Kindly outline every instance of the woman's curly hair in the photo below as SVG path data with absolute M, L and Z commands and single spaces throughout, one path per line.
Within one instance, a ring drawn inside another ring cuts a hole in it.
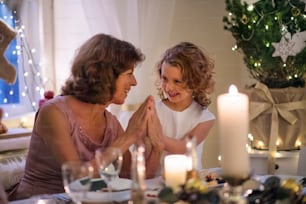
M 97 34 L 85 42 L 77 51 L 71 67 L 71 73 L 65 84 L 62 88 L 62 95 L 72 95 L 82 101 L 94 104 L 105 104 L 110 101 L 111 101 L 115 92 L 116 82 L 120 74 L 135 66 L 144 60 L 144 56 L 142 52 L 134 47 L 131 43 L 117 39 L 109 35 L 103 34 Z
M 210 95 L 213 91 L 213 89 L 215 82 L 213 78 L 214 61 L 206 55 L 204 53 L 200 48 L 192 43 L 188 42 L 182 42 L 168 49 L 162 56 L 161 60 L 157 64 L 156 69 L 158 77 L 157 78 L 156 85 L 158 90 L 158 94 L 161 99 L 166 99 L 162 89 L 161 84 L 161 69 L 163 63 L 167 63 L 180 69 L 182 73 L 182 80 L 185 82 L 186 86 L 185 88 L 192 89 L 193 93 L 194 100 L 204 108 L 206 108 L 211 102 Z

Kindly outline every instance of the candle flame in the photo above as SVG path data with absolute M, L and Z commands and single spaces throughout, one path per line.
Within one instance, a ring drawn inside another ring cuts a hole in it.
M 232 94 L 237 94 L 238 92 L 238 90 L 236 86 L 234 85 L 230 85 L 229 89 L 229 93 Z

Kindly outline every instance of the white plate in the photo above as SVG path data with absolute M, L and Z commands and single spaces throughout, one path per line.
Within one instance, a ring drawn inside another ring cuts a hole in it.
M 223 187 L 225 183 L 221 183 L 213 184 L 211 181 L 211 183 L 206 181 L 206 176 L 209 174 L 214 174 L 219 177 L 221 177 L 220 174 L 221 176 L 222 169 L 218 167 L 215 168 L 203 169 L 199 171 L 199 176 L 201 180 L 202 180 L 205 185 L 207 185 L 208 188 L 221 188 Z
M 221 188 L 225 185 L 225 183 L 215 184 L 217 185 L 207 184 L 206 182 L 203 184 L 206 184 L 208 189 L 212 189 Z
M 111 183 L 113 189 L 120 191 L 124 190 L 131 189 L 132 183 L 133 182 L 129 179 L 118 178 L 118 179 L 113 180 Z
M 109 194 L 111 193 L 105 192 L 87 192 L 86 197 L 87 198 L 82 199 L 82 202 L 93 204 L 96 203 L 115 201 L 116 202 L 120 202 L 129 200 L 131 197 L 131 191 L 129 190 L 124 191 L 112 192 L 112 195 Z
M 161 189 L 163 186 L 163 181 L 162 177 L 159 176 L 154 178 L 148 179 L 147 180 L 146 178 L 145 183 L 147 190 L 154 190 Z

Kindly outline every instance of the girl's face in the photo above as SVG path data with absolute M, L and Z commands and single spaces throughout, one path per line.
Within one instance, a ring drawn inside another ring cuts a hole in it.
M 186 84 L 182 79 L 182 75 L 181 71 L 179 67 L 176 67 L 164 62 L 162 65 L 161 70 L 161 82 L 162 88 L 167 97 L 169 101 L 169 102 L 174 103 L 182 107 L 185 106 L 189 106 L 193 98 L 192 97 L 192 90 L 186 88 Z
M 113 103 L 118 105 L 123 104 L 131 88 L 131 86 L 136 86 L 137 84 L 137 82 L 133 72 L 134 72 L 134 68 L 132 68 L 120 74 L 116 82 L 116 90 L 112 100 L 112 104 Z

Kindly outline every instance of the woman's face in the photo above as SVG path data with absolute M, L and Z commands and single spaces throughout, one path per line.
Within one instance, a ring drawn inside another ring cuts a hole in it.
M 134 68 L 132 68 L 120 74 L 116 82 L 116 90 L 112 100 L 112 104 L 113 103 L 118 105 L 123 104 L 131 88 L 131 86 L 136 86 L 137 84 L 137 82 L 133 72 L 134 72 Z
M 186 88 L 186 84 L 183 80 L 182 78 L 182 74 L 180 68 L 176 67 L 164 62 L 162 65 L 161 70 L 161 82 L 162 88 L 167 97 L 169 101 L 178 105 L 181 104 L 189 104 L 192 100 L 192 90 Z

